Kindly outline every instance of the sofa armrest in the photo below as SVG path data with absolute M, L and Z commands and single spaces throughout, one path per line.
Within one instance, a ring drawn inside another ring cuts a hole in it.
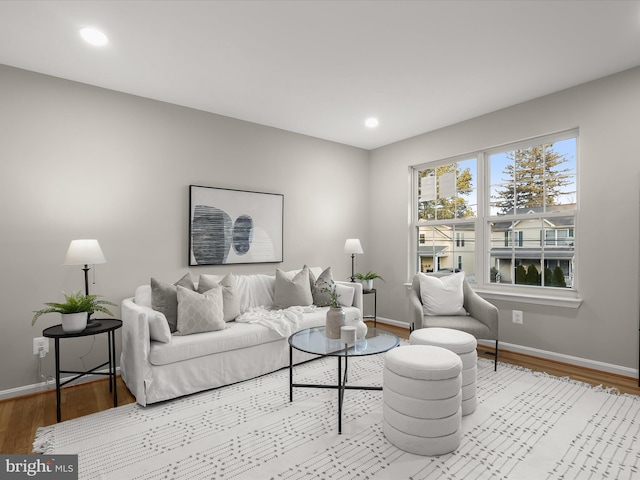
M 148 359 L 150 351 L 150 338 L 147 308 L 134 303 L 133 298 L 122 300 L 121 313 L 123 322 L 122 333 L 122 343 L 120 364 L 122 377 L 130 391 L 136 397 L 137 403 L 146 406 L 145 379 L 151 378 L 150 371 L 151 367 Z
M 354 294 L 353 302 L 352 306 L 358 308 L 360 311 L 360 318 L 363 319 L 363 293 L 362 284 L 355 282 L 339 281 L 335 280 L 334 283 L 344 285 L 355 289 Z
M 424 311 L 419 292 L 420 292 L 420 287 L 419 278 L 416 274 L 413 279 L 409 293 L 409 307 L 410 325 L 412 330 L 423 328 Z
M 471 316 L 486 325 L 489 329 L 492 335 L 491 339 L 498 340 L 499 314 L 498 308 L 477 294 L 465 280 L 464 285 L 464 307 Z

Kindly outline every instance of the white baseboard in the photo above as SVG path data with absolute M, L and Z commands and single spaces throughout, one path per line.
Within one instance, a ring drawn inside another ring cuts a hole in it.
M 499 341 L 499 349 L 509 350 L 515 353 L 519 353 L 567 364 L 573 365 L 632 378 L 638 378 L 640 370 L 632 368 L 597 361 L 534 348 Z M 403 328 L 410 328 L 408 323 L 382 317 L 378 317 L 376 322 L 380 323 L 392 325 Z M 479 340 L 477 344 L 493 348 L 495 347 L 495 341 L 487 340 Z
M 640 370 L 597 361 L 558 353 L 504 342 L 499 342 L 499 348 L 514 352 L 559 362 L 623 376 L 625 377 L 638 378 Z M 11 389 L 0 391 L 0 400 L 12 398 L 40 392 L 47 390 L 47 385 L 44 381 L 37 384 L 28 385 Z M 377 317 L 377 323 L 392 325 L 397 327 L 409 329 L 409 323 L 381 317 Z M 77 380 L 74 384 L 83 383 L 105 377 L 102 375 L 89 375 Z M 492 348 L 495 347 L 495 341 L 478 340 L 478 344 Z M 55 380 L 49 383 L 49 390 L 55 390 Z M 61 378 L 62 382 L 72 376 Z M 117 373 L 121 370 L 118 366 Z
M 499 342 L 499 349 L 511 351 L 515 353 L 519 353 L 572 365 L 578 366 L 595 370 L 633 378 L 638 378 L 639 370 L 632 368 L 607 363 L 563 354 L 504 342 Z M 490 341 L 479 340 L 478 344 L 490 347 L 495 347 L 495 341 Z
M 11 389 L 0 391 L 0 400 L 4 400 L 36 393 L 47 391 L 55 391 L 55 377 L 53 380 L 48 382 L 42 382 L 35 384 L 27 385 Z M 70 386 L 76 385 L 87 382 L 105 378 L 105 375 L 100 375 L 90 374 L 81 378 L 69 385 Z M 75 375 L 70 375 L 65 377 L 61 377 L 61 383 L 73 377 Z M 116 370 L 116 374 L 119 374 L 121 368 L 117 367 Z M 109 370 L 102 370 L 101 372 L 107 373 Z
M 387 324 L 403 328 L 409 329 L 410 324 L 409 323 L 395 320 L 382 317 L 377 317 L 376 321 L 379 323 Z

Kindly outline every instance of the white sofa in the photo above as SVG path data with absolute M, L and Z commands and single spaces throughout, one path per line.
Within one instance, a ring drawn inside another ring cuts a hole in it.
M 120 367 L 123 380 L 140 405 L 146 405 L 245 380 L 289 366 L 289 346 L 286 338 L 263 324 L 228 321 L 222 330 L 179 336 L 174 334 L 162 341 L 154 340 L 158 319 L 165 317 L 151 308 L 151 285 L 137 287 L 135 297 L 123 300 L 121 312 L 123 322 Z M 275 275 L 235 275 L 241 314 L 255 307 L 274 305 Z M 347 300 L 353 287 L 353 299 L 345 309 L 348 320 L 362 319 L 362 286 L 358 283 L 334 281 L 339 289 L 347 288 Z M 328 307 L 307 307 L 296 327 L 296 331 L 325 324 Z M 294 363 L 299 363 L 315 357 L 294 349 Z M 310 268 L 317 279 L 322 272 L 321 268 Z

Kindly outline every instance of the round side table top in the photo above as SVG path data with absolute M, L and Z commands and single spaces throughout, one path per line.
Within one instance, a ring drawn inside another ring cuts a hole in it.
M 62 325 L 56 325 L 43 330 L 42 335 L 48 338 L 64 338 L 88 336 L 107 332 L 118 329 L 122 326 L 122 320 L 118 319 L 92 319 L 84 330 L 77 332 L 66 332 L 62 329 Z

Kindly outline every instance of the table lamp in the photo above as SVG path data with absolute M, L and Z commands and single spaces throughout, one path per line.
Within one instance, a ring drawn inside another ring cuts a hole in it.
M 364 253 L 359 239 L 347 239 L 344 246 L 344 250 L 346 254 L 350 254 L 352 259 L 352 263 L 351 282 L 355 282 L 355 255 Z
M 88 272 L 90 269 L 89 265 L 101 264 L 107 262 L 97 240 L 93 239 L 80 239 L 71 241 L 63 263 L 65 265 L 85 265 L 82 269 L 84 271 L 85 289 L 85 294 L 89 296 L 89 291 Z

